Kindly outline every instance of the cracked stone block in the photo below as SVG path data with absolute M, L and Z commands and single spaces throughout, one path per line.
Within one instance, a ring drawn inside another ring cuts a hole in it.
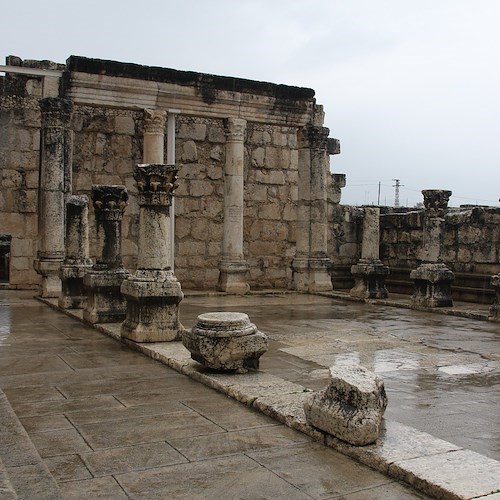
M 196 325 L 190 330 L 184 331 L 182 335 L 182 343 L 191 353 L 192 359 L 211 369 L 220 370 L 235 370 L 240 373 L 246 372 L 249 368 L 258 369 L 259 365 L 259 359 L 268 349 L 268 339 L 266 335 L 259 331 L 255 325 L 250 322 L 248 315 L 236 312 L 213 312 L 199 315 Z
M 383 380 L 379 376 L 363 367 L 355 365 L 348 366 L 334 366 L 329 369 L 329 384 L 324 390 L 311 394 L 304 402 L 304 411 L 309 424 L 327 433 L 354 445 L 362 446 L 374 443 L 380 435 L 382 419 L 387 404 L 387 400 Z

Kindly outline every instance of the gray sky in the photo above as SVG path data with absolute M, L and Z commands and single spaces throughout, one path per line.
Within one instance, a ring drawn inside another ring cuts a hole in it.
M 347 186 L 343 189 L 342 203 L 376 203 L 379 181 L 381 185 L 380 203 L 394 204 L 393 178 L 401 179 L 400 203 L 412 205 L 422 200 L 420 190 L 432 188 L 452 189 L 451 205 L 477 203 L 499 206 L 500 178 L 500 0 L 197 0 L 90 0 L 77 2 L 69 0 L 25 0 L 21 2 L 9 2 L 2 7 L 1 57 L 11 54 L 27 59 L 50 59 L 62 63 L 70 54 L 225 75 L 314 88 L 318 103 L 324 105 L 331 136 L 340 139 L 342 154 L 332 158 L 332 171 L 347 174 Z

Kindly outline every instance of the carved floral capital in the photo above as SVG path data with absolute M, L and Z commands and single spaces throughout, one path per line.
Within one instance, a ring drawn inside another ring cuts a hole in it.
M 103 221 L 107 220 L 118 221 L 122 220 L 124 211 L 128 200 L 128 195 L 126 187 L 122 185 L 94 185 L 92 187 L 91 196 L 95 212 L 95 216 L 96 220 Z
M 64 127 L 68 125 L 70 121 L 73 109 L 72 103 L 69 99 L 65 99 L 56 97 L 48 97 L 39 100 L 41 113 L 42 127 Z
M 444 215 L 444 213 L 448 206 L 449 199 L 452 194 L 452 191 L 446 190 L 421 190 L 424 198 L 424 205 L 427 216 L 435 217 L 439 217 Z
M 166 117 L 166 112 L 161 110 L 153 109 L 144 109 L 144 132 L 151 134 L 163 134 L 165 125 Z
M 140 164 L 135 167 L 134 176 L 138 191 L 138 201 L 140 206 L 170 206 L 172 202 L 172 197 L 175 190 L 178 186 L 176 182 L 178 178 L 177 173 L 179 168 L 175 165 L 155 164 Z
M 227 118 L 226 123 L 226 129 L 227 139 L 230 141 L 237 141 L 242 142 L 244 141 L 244 137 L 247 121 L 243 119 L 237 118 Z

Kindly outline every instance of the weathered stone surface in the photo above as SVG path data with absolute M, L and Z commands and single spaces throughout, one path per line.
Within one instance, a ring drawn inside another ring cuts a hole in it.
M 62 292 L 59 298 L 59 306 L 63 308 L 83 308 L 86 300 L 86 295 L 83 284 L 83 277 L 90 269 L 92 265 L 92 261 L 89 257 L 89 238 L 88 215 L 88 198 L 85 194 L 78 196 L 71 196 L 66 204 L 66 255 L 60 270 L 60 276 L 62 284 Z
M 491 285 L 495 290 L 495 298 L 493 303 L 489 310 L 489 319 L 493 321 L 500 321 L 500 274 L 492 276 L 490 281 Z
M 171 229 L 169 216 L 173 193 L 176 187 L 177 171 L 176 165 L 152 164 L 136 165 L 134 177 L 137 183 L 139 207 L 140 205 L 138 264 L 138 268 L 134 275 L 125 280 L 121 286 L 121 291 L 127 302 L 127 315 L 121 329 L 121 337 L 137 342 L 152 342 L 178 340 L 182 329 L 179 319 L 178 306 L 183 297 L 180 284 L 171 269 Z
M 129 276 L 129 272 L 123 268 L 121 250 L 122 218 L 128 199 L 127 189 L 121 185 L 94 185 L 92 189 L 92 199 L 94 208 L 97 231 L 98 257 L 90 272 L 84 276 L 84 286 L 87 292 L 87 302 L 83 314 L 84 320 L 93 323 L 119 322 L 125 320 L 126 304 L 125 300 L 120 291 L 121 283 Z
M 355 285 L 350 291 L 350 296 L 361 298 L 388 298 L 388 292 L 385 286 L 385 277 L 390 273 L 388 266 L 384 266 L 382 262 L 378 259 L 360 259 L 357 264 L 351 267 L 351 273 L 355 279 Z
M 410 272 L 410 278 L 415 282 L 415 290 L 411 300 L 413 305 L 427 307 L 451 307 L 453 304 L 451 293 L 451 284 L 454 279 L 454 273 L 441 263 L 429 263 L 421 265 L 419 268 Z
M 246 314 L 233 312 L 214 312 L 200 315 L 196 325 L 190 330 L 183 332 L 182 337 L 183 344 L 191 353 L 192 358 L 207 367 L 216 370 L 235 370 L 240 373 L 246 372 L 250 368 L 258 369 L 259 359 L 267 350 L 268 340 L 266 335 L 257 330 L 256 326 L 252 324 Z
M 383 414 L 387 405 L 387 399 L 382 379 L 362 366 L 336 366 L 330 368 L 329 385 L 325 390 L 313 394 L 304 401 L 304 409 L 307 421 L 313 426 L 351 444 L 363 446 L 375 442 L 380 434 Z

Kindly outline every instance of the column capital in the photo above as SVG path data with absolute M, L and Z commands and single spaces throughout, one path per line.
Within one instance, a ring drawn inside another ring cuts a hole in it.
M 48 97 L 39 100 L 40 109 L 41 111 L 42 127 L 63 127 L 68 125 L 70 121 L 73 109 L 73 105 L 71 100 L 57 97 Z
M 448 206 L 448 202 L 451 195 L 453 191 L 447 190 L 429 189 L 431 190 L 422 190 L 422 192 L 424 199 L 425 215 L 429 217 L 442 217 L 444 213 Z
M 226 133 L 228 141 L 235 141 L 244 142 L 244 137 L 247 121 L 244 119 L 230 117 L 226 119 Z
M 163 134 L 166 120 L 166 111 L 155 109 L 144 109 L 144 132 L 152 134 Z
M 306 148 L 328 151 L 328 140 L 329 130 L 327 127 L 323 127 L 310 125 L 307 125 L 299 130 L 297 135 L 298 141 L 298 145 L 299 149 Z
M 128 195 L 126 187 L 122 185 L 93 185 L 92 187 L 91 196 L 95 212 L 95 216 L 96 220 L 101 221 L 109 220 L 118 221 L 122 220 L 124 211 L 128 200 Z
M 138 190 L 138 202 L 140 206 L 162 206 L 167 207 L 172 204 L 172 197 L 175 190 L 178 186 L 176 182 L 178 178 L 178 168 L 176 165 L 156 164 L 139 164 L 135 166 L 134 177 Z

